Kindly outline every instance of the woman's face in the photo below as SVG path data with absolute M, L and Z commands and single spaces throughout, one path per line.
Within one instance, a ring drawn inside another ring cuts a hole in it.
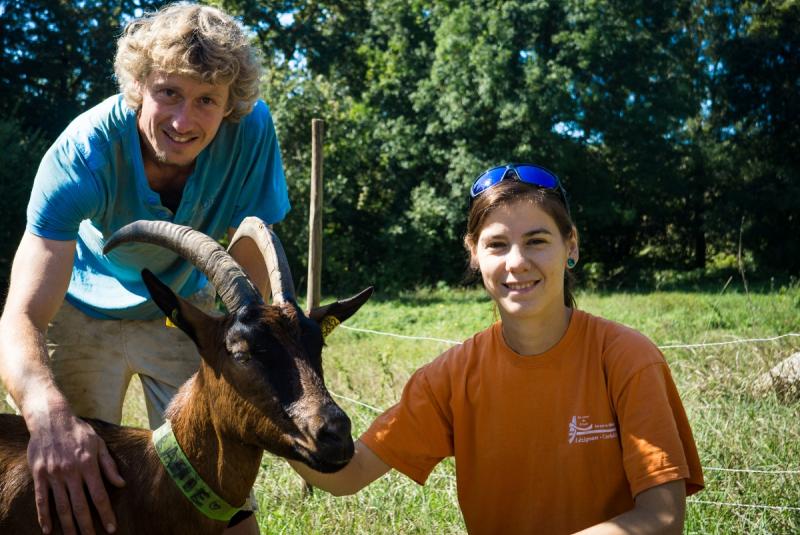
M 485 220 L 475 245 L 471 247 L 472 263 L 480 269 L 485 288 L 498 305 L 502 320 L 542 318 L 562 312 L 564 308 L 564 272 L 569 255 L 577 261 L 578 248 L 574 233 L 566 239 L 561 235 L 553 218 L 540 208 L 524 199 L 494 209 Z

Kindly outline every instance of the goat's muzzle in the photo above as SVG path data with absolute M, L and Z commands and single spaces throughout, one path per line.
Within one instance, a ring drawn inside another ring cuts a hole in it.
M 344 467 L 352 458 L 354 451 L 354 445 L 351 433 L 351 421 L 341 408 L 332 401 L 321 407 L 318 412 L 303 419 L 301 427 L 304 437 L 298 444 L 299 450 L 305 461 L 311 468 L 320 472 L 334 472 Z

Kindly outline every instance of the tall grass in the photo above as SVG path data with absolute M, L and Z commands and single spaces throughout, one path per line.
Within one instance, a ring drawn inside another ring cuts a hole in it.
M 754 394 L 751 384 L 759 375 L 800 349 L 800 336 L 767 342 L 664 349 L 690 419 L 705 471 L 706 489 L 691 499 L 687 509 L 686 533 L 714 533 L 781 534 L 800 533 L 800 422 L 800 402 L 782 402 L 775 396 Z M 336 499 L 319 490 L 305 497 L 301 481 L 283 461 L 266 453 L 255 489 L 260 508 L 257 516 L 263 532 L 295 534 L 324 533 L 370 534 L 383 533 L 463 533 L 464 527 L 457 503 L 453 463 L 448 460 L 436 468 L 424 488 L 393 471 L 355 496 Z M 710 292 L 612 293 L 586 293 L 578 295 L 579 308 L 626 324 L 646 333 L 658 346 L 728 341 L 800 332 L 800 286 L 792 285 L 768 293 Z M 412 371 L 450 346 L 445 342 L 399 338 L 339 328 L 329 338 L 324 358 L 327 384 L 352 419 L 356 436 L 367 428 L 379 411 L 395 402 Z M 482 290 L 420 291 L 389 299 L 374 298 L 345 325 L 403 335 L 460 340 L 489 325 L 496 316 Z M 129 424 L 146 425 L 139 386 L 133 384 L 124 419 Z M 770 470 L 766 473 L 741 470 Z

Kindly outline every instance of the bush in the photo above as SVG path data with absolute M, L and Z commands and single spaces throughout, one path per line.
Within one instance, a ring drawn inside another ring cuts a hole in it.
M 3 164 L 0 168 L 0 197 L 4 202 L 4 207 L 0 212 L 0 285 L 3 289 L 2 300 L 4 300 L 12 260 L 25 226 L 27 205 L 32 183 L 40 160 L 47 148 L 47 142 L 39 131 L 30 132 L 25 130 L 15 117 L 0 119 L 0 144 L 3 148 Z

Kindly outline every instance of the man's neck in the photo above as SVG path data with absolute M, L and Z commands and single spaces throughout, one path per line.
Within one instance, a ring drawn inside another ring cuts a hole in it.
M 144 165 L 145 174 L 149 186 L 152 190 L 160 195 L 162 204 L 174 212 L 176 212 L 182 198 L 183 190 L 187 180 L 194 168 L 194 163 L 186 166 L 180 166 L 168 164 L 163 164 L 154 160 L 152 157 L 148 158 L 143 147 Z

